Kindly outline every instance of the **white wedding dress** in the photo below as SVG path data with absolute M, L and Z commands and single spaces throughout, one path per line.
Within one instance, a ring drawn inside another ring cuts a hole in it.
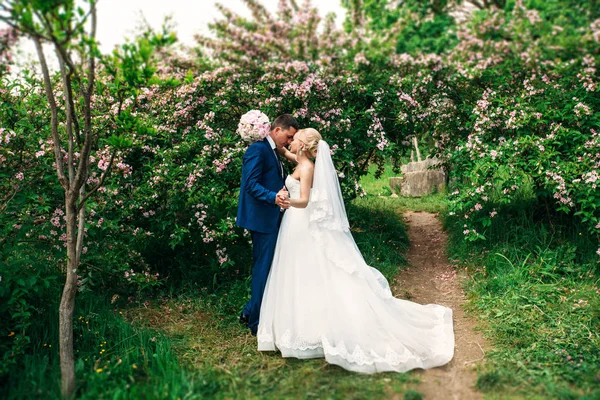
M 454 351 L 454 338 L 451 309 L 437 305 L 422 305 L 393 297 L 387 281 L 380 272 L 366 264 L 350 233 L 343 205 L 335 202 L 341 200 L 341 194 L 327 145 L 321 140 L 315 168 L 315 178 L 309 204 L 306 209 L 289 208 L 283 217 L 273 261 L 262 302 L 258 332 L 258 351 L 280 351 L 283 357 L 310 358 L 324 357 L 326 361 L 351 371 L 370 373 L 389 371 L 403 372 L 416 368 L 429 368 L 444 365 L 452 359 Z M 291 198 L 298 198 L 300 194 L 300 182 L 288 175 L 286 183 Z

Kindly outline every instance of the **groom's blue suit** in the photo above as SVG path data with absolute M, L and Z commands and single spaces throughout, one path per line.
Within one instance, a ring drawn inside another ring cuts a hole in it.
M 251 298 L 244 308 L 242 314 L 248 316 L 248 325 L 252 333 L 256 334 L 263 294 L 273 257 L 277 238 L 281 215 L 280 207 L 275 203 L 276 194 L 284 185 L 283 167 L 269 141 L 265 139 L 249 146 L 244 155 L 238 209 L 236 221 L 237 225 L 250 231 L 253 244 L 253 258 L 254 264 L 252 272 Z

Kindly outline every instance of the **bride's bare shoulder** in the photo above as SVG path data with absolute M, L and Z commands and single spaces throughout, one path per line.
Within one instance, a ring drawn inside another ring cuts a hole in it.
M 298 169 L 302 172 L 313 173 L 314 171 L 314 164 L 312 161 L 308 160 L 305 161 L 299 164 Z

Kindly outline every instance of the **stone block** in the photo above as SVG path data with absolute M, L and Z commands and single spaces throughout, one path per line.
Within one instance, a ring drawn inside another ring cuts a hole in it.
M 433 193 L 435 191 L 443 191 L 446 185 L 446 175 L 443 169 L 439 168 L 429 169 L 441 162 L 435 158 L 431 159 L 428 158 L 422 161 L 409 163 L 401 167 L 403 177 L 390 177 L 390 187 L 394 193 L 398 193 L 402 196 L 407 197 L 419 197 Z
M 426 158 L 425 160 L 414 162 L 410 162 L 400 167 L 403 174 L 409 172 L 423 171 L 427 170 L 431 167 L 440 164 L 440 161 L 436 158 Z
M 404 174 L 401 184 L 400 191 L 400 195 L 406 197 L 419 197 L 433 193 L 435 191 L 443 191 L 445 187 L 445 173 L 440 170 L 428 170 L 424 171 L 415 171 Z

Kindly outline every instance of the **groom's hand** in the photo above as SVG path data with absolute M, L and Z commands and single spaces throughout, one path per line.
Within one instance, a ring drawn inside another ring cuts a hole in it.
M 277 193 L 275 200 L 275 202 L 280 208 L 284 209 L 288 209 L 290 206 L 289 198 L 289 194 L 285 186 Z
M 278 195 L 277 196 L 275 202 L 279 207 L 283 209 L 287 209 L 290 207 L 290 203 L 288 199 L 284 199 Z

